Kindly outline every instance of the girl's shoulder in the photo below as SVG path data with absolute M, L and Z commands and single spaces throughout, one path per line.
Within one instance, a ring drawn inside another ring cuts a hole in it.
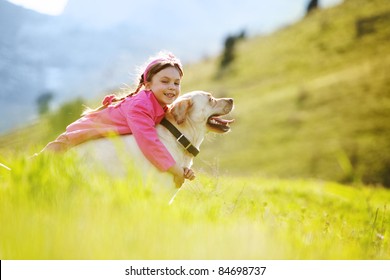
M 154 101 L 155 98 L 153 93 L 151 91 L 147 91 L 143 90 L 132 96 L 127 97 L 126 100 L 129 102 L 137 103 L 138 102 L 145 102 L 149 103 Z
M 136 111 L 138 112 L 142 111 L 146 112 L 151 115 L 164 115 L 165 113 L 165 108 L 162 107 L 158 102 L 153 92 L 151 91 L 147 91 L 143 90 L 136 94 L 136 95 L 126 98 L 125 102 L 123 102 L 122 110 L 123 109 L 132 112 L 132 111 Z
M 150 107 L 150 105 L 152 102 L 152 97 L 149 92 L 143 90 L 132 96 L 126 97 L 123 103 L 121 104 L 124 105 L 126 107 L 140 107 L 145 108 Z

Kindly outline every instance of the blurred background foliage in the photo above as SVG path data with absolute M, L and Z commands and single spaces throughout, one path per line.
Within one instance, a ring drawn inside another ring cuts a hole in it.
M 195 160 L 195 166 L 211 172 L 290 178 L 298 177 L 315 178 L 352 183 L 378 184 L 390 187 L 390 81 L 389 77 L 390 61 L 390 3 L 386 0 L 345 0 L 341 5 L 328 9 L 312 9 L 302 20 L 268 35 L 245 37 L 245 31 L 237 35 L 227 35 L 224 50 L 219 57 L 213 57 L 185 66 L 185 75 L 182 85 L 182 92 L 200 89 L 212 92 L 217 97 L 227 96 L 235 99 L 234 125 L 230 134 L 222 137 L 218 136 L 202 144 L 200 157 Z M 35 124 L 0 136 L 0 152 L 4 158 L 11 157 L 16 151 L 25 153 L 36 152 L 65 129 L 68 124 L 80 116 L 83 103 L 93 108 L 97 101 L 85 101 L 79 99 L 62 105 L 58 110 L 45 112 Z
M 390 4 L 385 1 L 366 1 L 350 0 L 333 9 L 311 11 L 304 19 L 294 25 L 288 26 L 268 36 L 262 36 L 238 42 L 235 47 L 235 58 L 224 71 L 223 79 L 213 80 L 213 73 L 217 71 L 215 61 L 209 60 L 192 66 L 187 72 L 185 89 L 201 88 L 211 90 L 217 95 L 234 97 L 236 102 L 235 118 L 236 122 L 230 135 L 216 138 L 212 143 L 205 145 L 202 151 L 219 159 L 219 166 L 232 172 L 285 177 L 311 177 L 344 182 L 360 182 L 390 186 L 390 82 L 388 72 L 390 65 Z

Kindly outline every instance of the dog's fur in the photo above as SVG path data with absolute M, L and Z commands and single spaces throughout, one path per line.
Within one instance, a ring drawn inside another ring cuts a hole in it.
M 224 133 L 230 130 L 229 123 L 232 121 L 227 121 L 217 117 L 230 113 L 233 109 L 233 99 L 225 98 L 215 98 L 209 93 L 201 91 L 195 91 L 180 96 L 170 107 L 165 117 L 181 131 L 191 142 L 195 147 L 199 148 L 207 132 L 212 131 L 219 133 Z M 173 176 L 167 172 L 160 172 L 144 157 L 132 135 L 124 135 L 114 138 L 103 138 L 86 142 L 74 148 L 79 155 L 87 158 L 89 162 L 93 161 L 101 163 L 105 170 L 112 174 L 119 175 L 124 175 L 128 169 L 128 163 L 140 170 L 145 179 L 150 179 L 153 174 L 153 181 L 157 182 L 159 186 L 164 186 L 174 190 Z M 177 163 L 184 167 L 191 168 L 193 161 L 193 156 L 183 148 L 183 147 L 167 129 L 161 125 L 157 125 L 156 128 L 160 139 L 169 151 Z

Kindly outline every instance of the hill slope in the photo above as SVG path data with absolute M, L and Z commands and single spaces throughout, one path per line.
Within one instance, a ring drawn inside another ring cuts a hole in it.
M 217 95 L 234 97 L 236 104 L 235 116 L 236 120 L 231 134 L 205 145 L 202 152 L 218 158 L 221 167 L 241 173 L 256 173 L 264 175 L 287 177 L 305 176 L 344 181 L 360 181 L 390 185 L 390 80 L 388 74 L 390 67 L 390 3 L 384 0 L 366 1 L 347 1 L 335 8 L 315 12 L 298 23 L 268 36 L 259 37 L 239 43 L 234 62 L 221 79 L 215 79 L 218 61 L 212 60 L 195 65 L 186 71 L 185 89 L 201 88 L 211 90 Z

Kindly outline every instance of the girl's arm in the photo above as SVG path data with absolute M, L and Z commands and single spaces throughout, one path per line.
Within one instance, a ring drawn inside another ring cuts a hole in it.
M 128 121 L 129 125 L 138 145 L 143 153 L 147 159 L 161 171 L 168 171 L 169 168 L 173 167 L 176 163 L 172 156 L 160 140 L 158 136 L 153 118 L 144 111 L 141 111 L 136 109 L 129 112 L 128 117 Z
M 192 170 L 178 165 L 175 161 L 158 136 L 155 126 L 155 120 L 153 116 L 153 112 L 150 108 L 151 106 L 147 103 L 139 102 L 128 108 L 127 114 L 127 120 L 133 134 L 139 147 L 147 159 L 160 170 L 170 172 L 174 177 L 176 187 L 179 187 L 183 184 L 185 179 L 193 180 L 195 177 Z

